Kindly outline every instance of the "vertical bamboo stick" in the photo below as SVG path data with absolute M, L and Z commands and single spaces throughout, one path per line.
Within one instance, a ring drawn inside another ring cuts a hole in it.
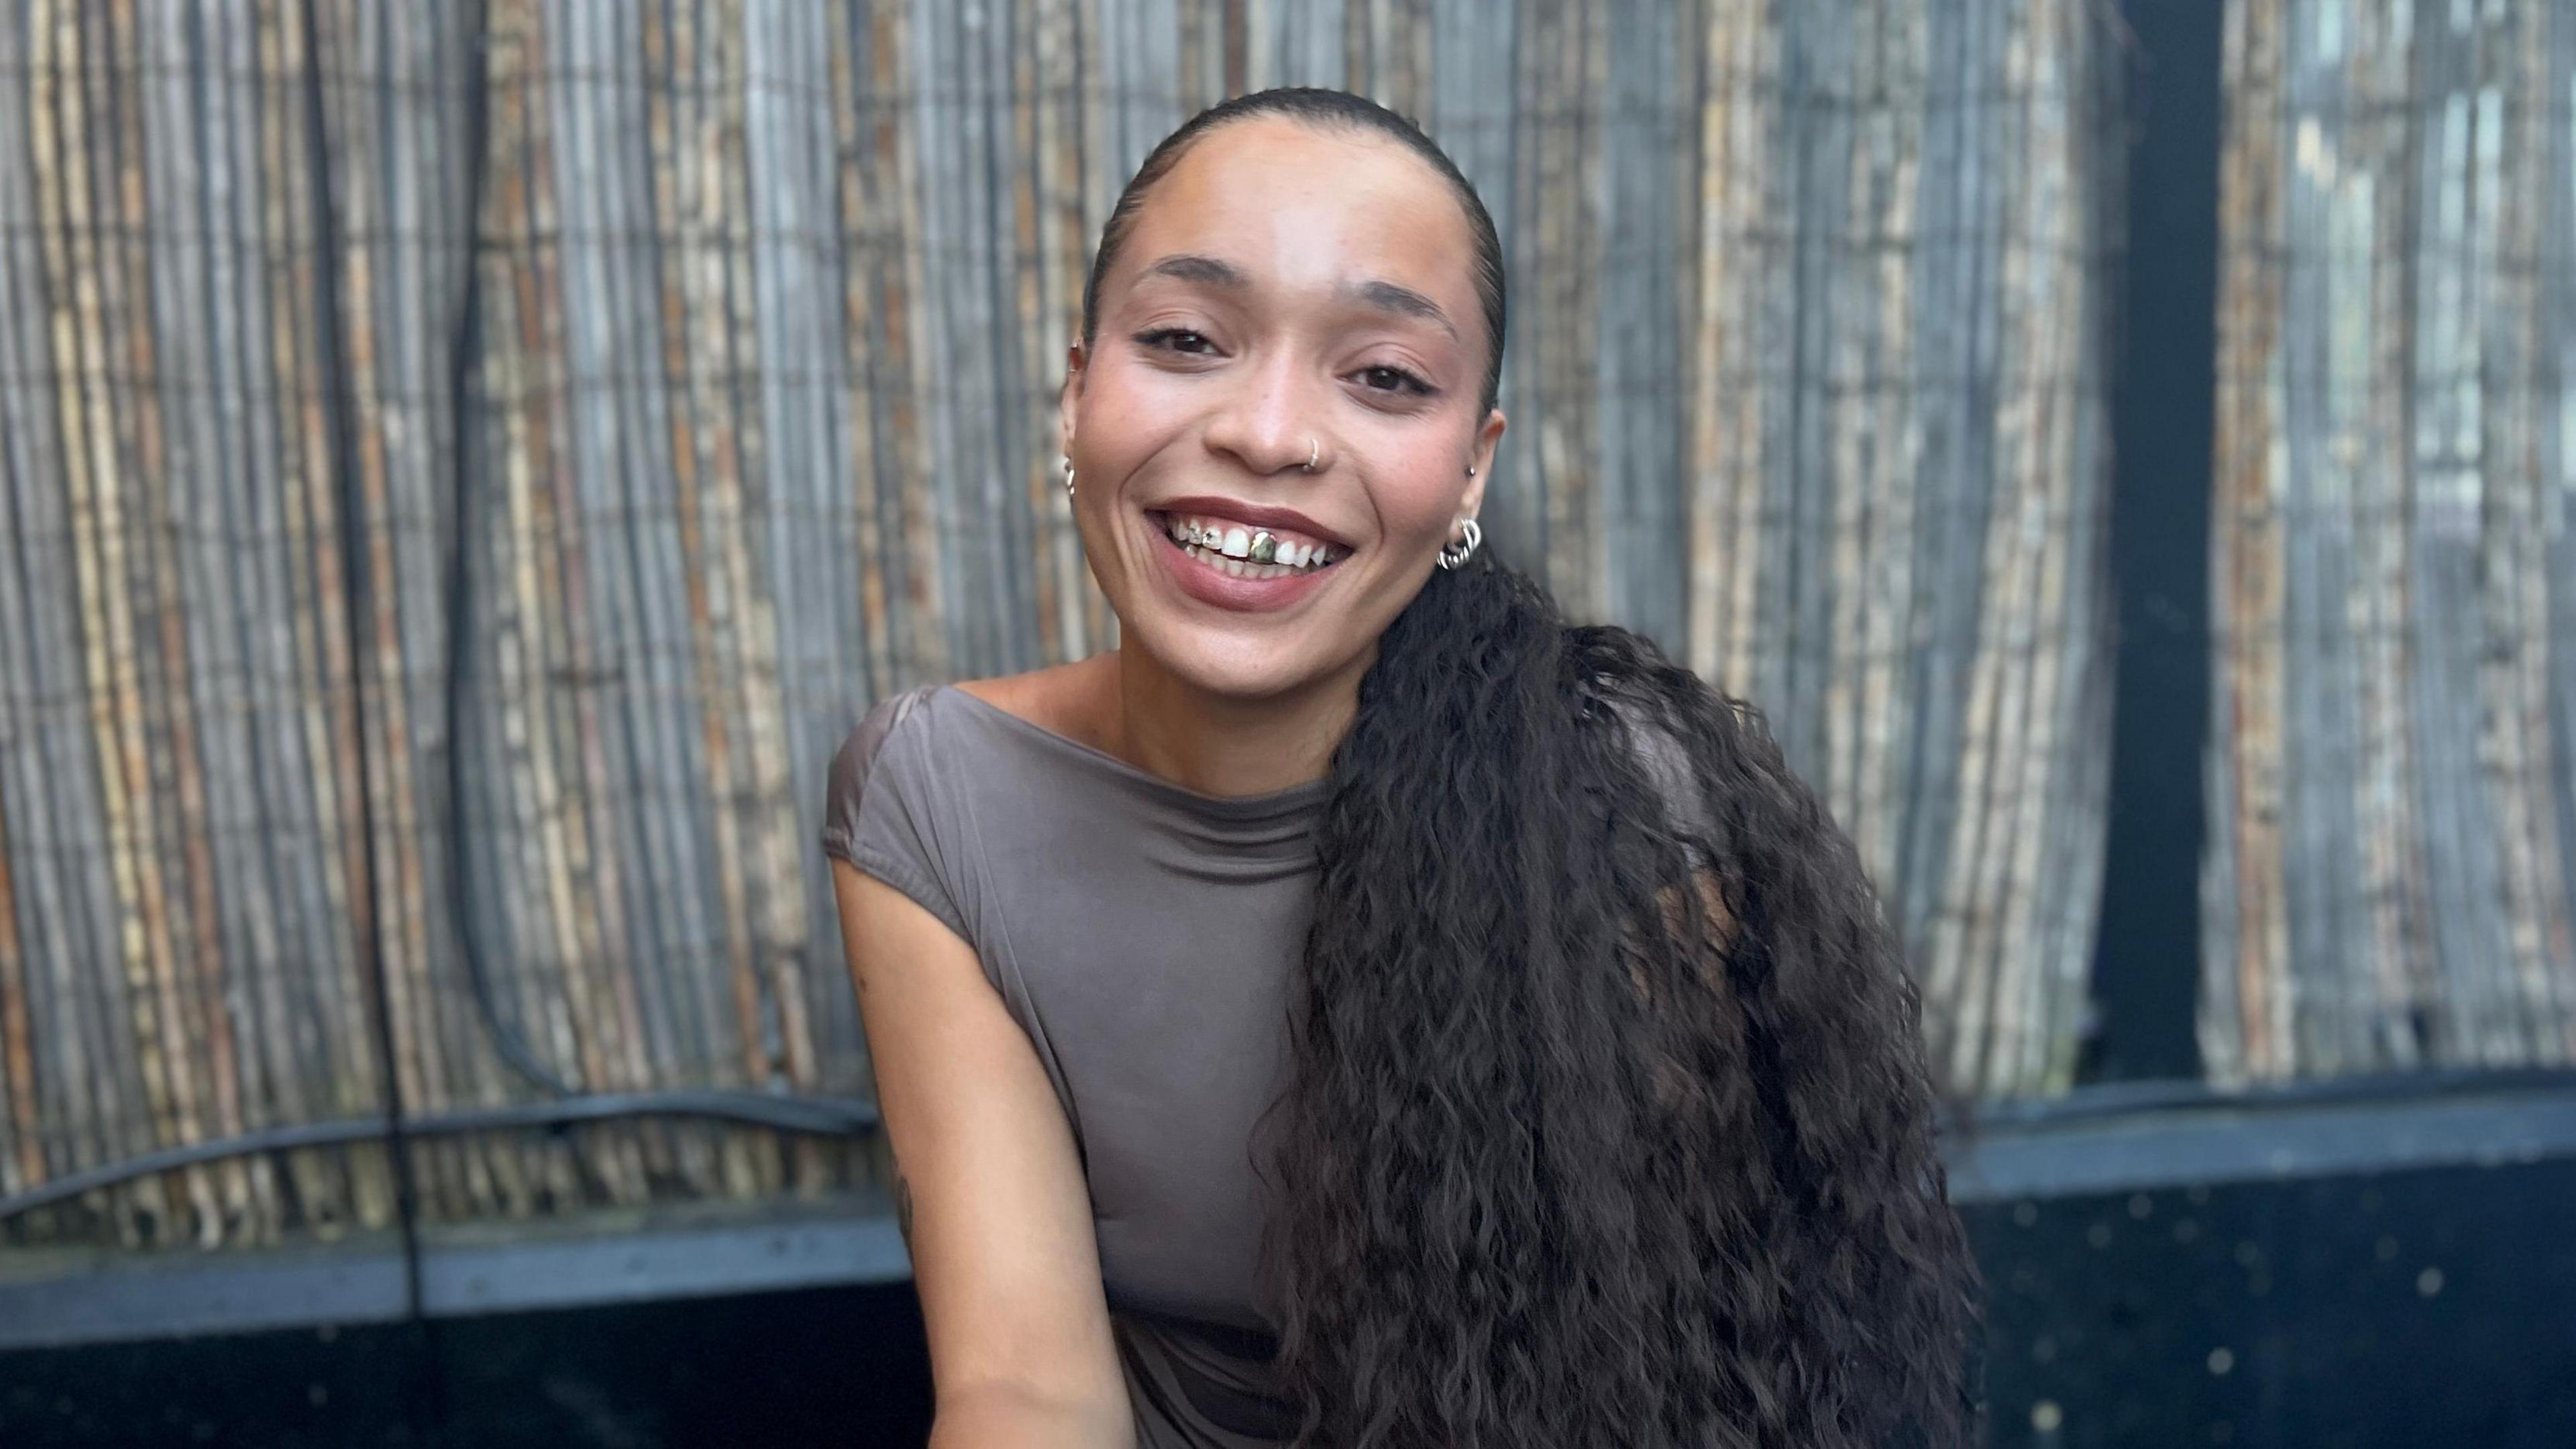
M 139 35 L 130 5 L 116 11 L 124 53 L 145 57 L 121 107 L 130 158 L 119 204 L 137 279 L 135 312 L 128 328 L 136 389 L 157 403 L 141 441 L 137 495 L 149 524 L 140 541 L 149 576 L 160 676 L 157 754 L 166 762 L 168 780 L 155 779 L 156 794 L 175 797 L 172 862 L 185 885 L 178 895 L 174 948 L 183 953 L 190 1038 L 204 1046 L 202 1069 L 213 1134 L 230 1137 L 243 1131 L 244 1055 L 234 1033 L 224 936 L 212 840 L 223 802 L 209 798 L 206 735 L 197 702 L 197 675 L 212 666 L 204 616 L 221 603 L 222 585 L 183 567 L 178 522 L 188 515 L 187 490 L 217 491 L 222 458 L 207 406 L 209 389 L 183 387 L 187 379 L 212 375 L 204 356 L 208 307 L 204 284 L 211 269 L 204 238 L 153 221 L 201 202 L 196 174 L 179 140 L 185 122 L 163 121 L 175 92 L 161 77 L 184 74 L 190 61 L 166 21 Z M 236 1157 L 219 1165 L 215 1174 L 223 1216 L 198 1224 L 200 1242 L 212 1247 L 231 1235 L 255 1231 L 252 1164 Z M 170 330 L 176 358 L 166 363 L 158 326 L 163 318 L 187 324 Z
M 2252 568 L 2272 540 L 2266 519 L 2247 516 L 2262 487 L 2252 447 L 2266 426 L 2260 409 L 2270 344 L 2265 308 L 2275 286 L 2262 260 L 2272 254 L 2269 244 L 2235 252 L 2222 260 L 2219 336 L 2221 392 L 2217 413 L 2212 580 L 2212 631 L 2227 667 L 2215 695 L 2217 738 L 2227 752 L 2222 767 L 2235 869 L 2225 884 L 2231 901 L 2229 998 L 2219 1010 L 2203 1012 L 2203 1055 L 2213 1074 L 2224 1080 L 2276 1075 L 2276 1053 L 2271 1041 L 2271 1003 L 2261 986 L 2260 963 L 2272 957 L 2271 940 L 2282 931 L 2267 884 L 2271 839 L 2261 833 L 2271 784 L 2261 729 L 2274 712 L 2242 697 L 2256 676 L 2248 666 L 2266 657 L 2253 633 L 2265 607 L 2256 587 L 2265 575 Z M 2231 111 L 2246 141 L 2229 149 L 2221 171 L 2221 223 L 2232 232 L 2269 233 L 2262 208 L 2277 182 L 2268 164 L 2271 138 L 2278 123 L 2272 15 L 2242 7 L 2230 13 L 2226 49 L 2226 80 L 2237 101 Z
M 671 396 L 667 446 L 692 675 L 702 692 L 697 759 L 711 803 L 709 814 L 716 860 L 732 860 L 727 716 L 729 704 L 716 674 L 711 647 L 712 614 L 700 540 L 701 506 L 698 483 L 704 449 L 701 398 L 692 381 L 689 275 L 695 264 L 692 222 L 681 194 L 675 165 L 682 151 L 675 114 L 693 61 L 686 17 L 646 12 L 642 40 L 646 71 L 646 126 L 651 145 L 651 213 L 658 235 L 661 384 Z M 691 972 L 698 990 L 673 999 L 690 1034 L 687 1054 L 698 1062 L 708 1057 L 716 999 L 705 987 L 714 972 L 702 957 Z M 691 1132 L 678 1138 L 679 1167 L 702 1192 L 715 1189 L 714 1162 L 705 1154 L 703 1137 Z M 718 869 L 714 883 L 721 917 L 718 932 L 738 933 L 741 884 L 730 869 Z M 725 955 L 728 947 L 721 941 L 709 943 L 714 954 Z
M 2351 179 L 2361 247 L 2375 259 L 2364 282 L 2367 297 L 2335 312 L 2360 311 L 2365 388 L 2354 422 L 2355 526 L 2362 539 L 2348 615 L 2359 634 L 2360 748 L 2356 808 L 2369 965 L 2381 1016 L 2377 1051 L 2391 1066 L 2414 1066 L 2426 1044 L 2419 1019 L 2431 999 L 2432 951 L 2424 934 L 2426 877 L 2414 807 L 2413 734 L 2406 707 L 2412 604 L 2404 538 L 2406 460 L 2413 452 L 2405 346 L 2407 287 L 2402 260 L 2412 237 L 2413 211 L 2405 184 L 2383 184 L 2412 170 L 2405 69 L 2389 31 L 2390 5 L 2358 6 L 2348 77 L 2387 119 L 2345 143 L 2369 143 L 2368 169 Z M 2204 911 L 2223 912 L 2228 903 L 2205 900 Z
M 1856 707 L 1861 713 L 1852 828 L 1862 860 L 1883 890 L 1901 889 L 1899 816 L 1906 795 L 1899 781 L 1912 729 L 1902 664 L 1915 636 L 1914 604 L 1917 512 L 1923 464 L 1923 394 L 1908 380 L 1921 375 L 1914 326 L 1918 305 L 1916 282 L 1924 251 L 1916 217 L 1922 170 L 1922 133 L 1931 122 L 1928 91 L 1927 24 L 1915 7 L 1899 3 L 1887 7 L 1889 157 L 1873 220 L 1881 243 L 1876 264 L 1878 355 L 1872 399 L 1877 444 L 1867 488 L 1874 502 L 1860 588 L 1865 591 Z
M 2546 548 L 2535 378 L 2544 375 L 2540 263 L 2542 214 L 2550 192 L 2509 182 L 2511 174 L 2540 172 L 2547 156 L 2552 113 L 2545 7 L 2513 13 L 2500 7 L 2490 14 L 2481 54 L 2480 104 L 2491 112 L 2481 142 L 2479 192 L 2482 275 L 2491 291 L 2480 349 L 2486 386 L 2497 395 L 2480 446 L 2491 472 L 2484 527 L 2486 750 L 2505 880 L 2507 931 L 2527 1061 L 2558 1065 L 2568 1059 L 2568 998 L 2576 998 L 2576 938 L 2571 938 L 2561 847 L 2547 793 L 2529 786 L 2557 775 L 2549 720 L 2548 677 L 2552 652 L 2544 576 Z
M 0 193 L 11 215 L 34 218 L 34 224 L 0 229 L 0 342 L 13 365 L 9 385 L 1 388 L 9 493 L 0 523 L 26 543 L 0 560 L 10 641 L 25 639 L 24 653 L 12 652 L 7 695 L 30 723 L 28 749 L 14 756 L 19 929 L 35 970 L 28 983 L 30 1008 L 42 1015 L 50 1044 L 39 1086 L 53 1109 L 57 1170 L 94 1167 L 120 1149 L 111 1139 L 125 1113 L 123 1075 L 107 1044 L 108 995 L 90 984 L 113 982 L 107 952 L 90 947 L 83 879 L 99 874 L 95 848 L 77 854 L 56 842 L 57 823 L 96 813 L 83 799 L 94 771 L 84 769 L 88 732 L 78 686 L 65 676 L 81 669 L 66 605 L 67 487 L 72 359 L 62 356 L 69 288 L 53 130 L 58 72 L 45 63 L 52 22 L 39 12 L 25 32 L 0 26 L 0 98 L 19 102 L 0 109 L 0 154 L 24 159 L 24 165 L 0 165 Z M 118 1212 L 130 1209 L 131 1195 L 115 1198 Z
M 860 656 L 864 696 L 873 697 L 886 688 L 885 670 L 893 652 L 885 580 L 888 566 L 879 506 L 888 486 L 879 473 L 878 413 L 881 391 L 876 333 L 877 293 L 884 252 L 880 200 L 873 192 L 869 144 L 880 106 L 859 71 L 860 26 L 868 19 L 866 7 L 850 7 L 837 16 L 830 33 L 830 90 L 837 172 L 838 240 L 843 252 L 841 312 L 844 353 L 846 504 L 851 525 L 842 538 L 854 584 L 847 626 Z M 681 221 L 676 197 L 663 201 L 659 209 L 675 228 Z M 665 335 L 675 335 L 683 315 L 672 311 Z M 656 157 L 668 157 L 671 144 L 656 144 Z M 693 620 L 701 606 L 693 599 Z
M 762 881 L 794 880 L 796 841 L 778 825 L 787 797 L 783 680 L 775 606 L 767 595 L 746 587 L 744 610 L 744 693 L 747 753 L 754 797 L 770 806 L 752 844 Z M 755 924 L 754 942 L 763 955 L 771 1006 L 780 1012 L 780 1061 L 790 1084 L 813 1081 L 813 1064 L 803 1056 L 810 1034 L 805 1024 L 801 966 L 791 945 L 800 922 L 772 895 Z M 749 198 L 742 193 L 747 168 L 738 163 L 728 171 L 731 256 L 749 259 Z M 734 355 L 747 358 L 759 352 L 750 286 L 731 290 Z M 747 416 L 741 434 L 745 480 L 758 476 L 772 440 L 767 429 Z M 747 531 L 738 523 L 723 540 L 734 576 L 748 585 L 754 578 Z M 745 118 L 744 69 L 738 59 L 727 75 L 726 125 L 738 136 Z M 775 1152 L 776 1139 L 766 1137 L 763 1150 Z M 764 1060 L 760 1081 L 766 1078 L 772 1065 Z
M 281 519 L 288 562 L 286 608 L 292 627 L 302 759 L 310 790 L 318 889 L 306 898 L 314 920 L 304 939 L 317 965 L 306 977 L 329 1049 L 322 1099 L 335 1114 L 375 1110 L 377 1094 L 374 1042 L 368 1027 L 356 944 L 371 904 L 354 896 L 360 866 L 347 815 L 355 796 L 351 700 L 336 541 L 328 516 L 332 469 L 327 447 L 323 380 L 312 364 L 321 326 L 315 316 L 313 257 L 321 242 L 307 185 L 320 139 L 304 127 L 305 56 L 302 27 L 279 0 L 261 6 L 263 237 L 280 462 Z M 342 1232 L 349 1216 L 371 1227 L 388 1221 L 393 1203 L 389 1164 L 382 1152 L 364 1148 L 338 1158 L 327 1181 L 347 1194 L 314 1197 L 307 1208 L 325 1237 Z
M 652 135 L 663 67 L 649 19 L 633 14 L 617 38 L 622 74 L 616 132 L 628 139 L 628 162 L 619 168 L 619 209 L 638 218 L 636 230 L 653 238 L 650 249 L 630 248 L 624 259 L 624 311 L 640 331 L 628 351 L 646 361 L 630 391 L 636 422 L 630 433 L 637 460 L 629 483 L 638 499 L 655 501 L 635 511 L 638 526 L 650 525 L 649 544 L 638 551 L 650 569 L 642 586 L 655 657 L 669 672 L 659 742 L 675 798 L 668 807 L 691 886 L 675 895 L 677 936 L 653 953 L 631 953 L 617 984 L 627 1070 L 638 1083 L 653 1080 L 660 1061 L 674 1054 L 690 980 L 714 949 L 724 864 L 704 853 L 716 802 L 702 792 L 704 715 L 722 702 L 693 664 L 689 597 L 695 587 L 685 545 L 686 527 L 670 483 L 678 463 L 670 420 L 680 393 L 676 376 L 652 370 L 656 356 L 669 356 L 667 243 L 671 228 L 656 159 L 643 143 Z M 647 1174 L 665 1179 L 680 1167 L 679 1144 L 662 1123 L 647 1123 L 639 1136 Z
M 541 31 L 544 48 L 528 73 L 544 77 L 545 95 L 530 106 L 539 139 L 531 197 L 537 232 L 556 241 L 540 250 L 537 268 L 542 353 L 549 365 L 548 413 L 566 423 L 559 434 L 548 428 L 547 485 L 541 497 L 556 545 L 547 555 L 555 570 L 547 601 L 559 608 L 570 692 L 569 736 L 561 742 L 566 771 L 578 784 L 562 816 L 566 865 L 583 906 L 571 918 L 572 940 L 561 960 L 574 1034 L 581 1085 L 598 1090 L 611 1085 L 597 1029 L 609 1010 L 598 973 L 604 952 L 625 947 L 625 916 L 607 713 L 601 706 L 614 641 L 602 639 L 592 524 L 582 496 L 586 458 L 583 450 L 584 378 L 573 372 L 572 345 L 578 282 L 566 244 L 583 194 L 578 181 L 589 158 L 577 153 L 571 131 L 580 101 L 580 90 L 567 82 L 591 71 L 574 29 L 547 24 Z M 627 1175 L 611 1145 L 593 1133 L 580 1143 L 580 1154 L 600 1183 L 627 1192 Z
M 271 809 L 262 781 L 286 782 L 266 748 L 277 706 L 271 685 L 286 671 L 264 669 L 261 645 L 278 631 L 258 627 L 278 617 L 280 605 L 273 588 L 280 534 L 258 471 L 273 453 L 257 391 L 266 372 L 254 328 L 257 268 L 248 258 L 258 233 L 255 110 L 254 32 L 246 6 L 235 1 L 210 28 L 202 46 L 189 46 L 184 27 L 160 19 L 166 54 L 214 72 L 203 106 L 207 335 L 187 365 L 190 375 L 219 374 L 228 382 L 195 390 L 194 424 L 206 462 L 184 545 L 191 567 L 190 592 L 207 603 L 190 611 L 199 652 L 211 658 L 208 683 L 214 815 L 208 828 L 225 923 L 224 946 L 240 976 L 240 1089 L 246 1126 L 310 1119 L 297 1069 L 307 1050 L 299 1044 L 278 943 L 281 896 L 296 866 L 288 837 L 264 828 Z M 273 1243 L 283 1234 L 299 1162 L 289 1157 L 282 1181 L 270 1156 L 246 1162 L 258 1208 L 255 1240 Z M 170 145 L 186 133 L 187 108 L 174 88 L 163 87 L 170 118 L 160 132 Z M 238 551 L 224 548 L 228 530 L 244 541 Z
M 666 698 L 652 688 L 653 653 L 650 621 L 633 606 L 646 591 L 636 579 L 634 535 L 641 526 L 626 492 L 630 463 L 625 441 L 634 424 L 628 402 L 621 253 L 631 223 L 622 206 L 615 141 L 625 131 L 607 112 L 617 94 L 615 12 L 573 11 L 564 30 L 565 50 L 588 83 L 559 90 L 576 165 L 562 174 L 566 213 L 580 222 L 566 241 L 565 341 L 576 349 L 574 410 L 583 443 L 576 482 L 586 546 L 595 535 L 603 546 L 583 551 L 586 596 L 601 621 L 602 692 L 628 726 L 602 735 L 603 755 L 634 780 L 661 777 Z M 630 1015 L 620 987 L 644 953 L 665 951 L 681 935 L 672 908 L 680 889 L 627 892 L 628 865 L 645 881 L 667 871 L 684 881 L 688 866 L 671 842 L 667 810 L 635 810 L 628 791 L 612 789 L 605 773 L 591 776 L 591 857 L 600 903 L 600 944 L 573 963 L 587 974 L 586 1068 L 600 1087 L 625 1085 L 625 1027 Z M 644 1199 L 643 1168 L 633 1132 L 596 1133 L 593 1142 L 611 1200 L 629 1204 Z
M 133 632 L 125 585 L 121 458 L 112 416 L 106 285 L 115 272 L 99 257 L 92 217 L 94 176 L 88 116 L 100 107 L 99 86 L 76 79 L 59 105 L 59 205 L 68 246 L 69 306 L 57 312 L 56 355 L 80 382 L 63 390 L 66 479 L 70 489 L 78 605 L 83 624 L 90 717 L 117 904 L 118 939 L 130 1023 L 152 1119 L 145 1135 L 128 1130 L 119 1146 L 128 1152 L 196 1138 L 198 1130 L 184 1068 L 187 1056 L 179 1025 L 159 915 L 160 897 L 147 828 L 134 797 L 142 770 L 141 723 L 135 711 Z M 52 44 L 37 63 L 54 63 L 65 76 L 99 81 L 105 69 L 85 66 L 82 15 L 68 7 L 34 19 Z M 156 1235 L 172 1226 L 157 1182 L 138 1183 L 135 1194 Z M 201 1211 L 212 1201 L 204 1174 L 197 1171 L 174 1182 Z
M 37 1061 L 31 1021 L 29 981 L 18 926 L 18 900 L 9 861 L 7 828 L 9 799 L 4 786 L 0 786 L 0 1061 L 5 1061 L 7 1092 L 7 1154 L 0 1158 L 0 1191 L 19 1193 L 47 1181 L 50 1175 L 43 1148 L 45 1131 L 37 1085 Z

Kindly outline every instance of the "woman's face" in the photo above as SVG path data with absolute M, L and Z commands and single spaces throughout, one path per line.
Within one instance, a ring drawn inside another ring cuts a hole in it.
M 1061 405 L 1066 452 L 1077 468 L 1075 512 L 1091 568 L 1133 643 L 1184 681 L 1244 698 L 1288 692 L 1366 667 L 1377 638 L 1420 589 L 1460 519 L 1474 516 L 1504 416 L 1478 409 L 1487 353 L 1468 222 L 1447 182 L 1399 142 L 1265 116 L 1226 124 L 1200 138 L 1149 193 L 1100 288 L 1094 342 L 1075 346 Z

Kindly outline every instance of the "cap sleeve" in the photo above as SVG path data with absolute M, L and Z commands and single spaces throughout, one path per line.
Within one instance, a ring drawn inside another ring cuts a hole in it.
M 875 705 L 839 746 L 830 766 L 820 840 L 825 853 L 887 883 L 926 909 L 962 939 L 971 939 L 941 844 L 948 833 L 939 827 L 931 756 L 918 729 L 907 731 L 904 726 L 929 691 L 922 689 L 891 696 Z
M 1720 824 L 1714 809 L 1697 784 L 1687 744 L 1665 724 L 1645 717 L 1641 706 L 1617 711 L 1647 785 L 1663 805 L 1666 827 L 1678 836 L 1692 861 L 1705 864 L 1709 858 L 1702 844 L 1717 839 Z

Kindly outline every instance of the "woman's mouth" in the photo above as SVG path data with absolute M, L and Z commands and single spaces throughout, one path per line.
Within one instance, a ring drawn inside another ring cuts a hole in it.
M 1168 547 L 1158 551 L 1179 590 L 1202 603 L 1232 611 L 1259 612 L 1288 607 L 1315 590 L 1349 553 L 1345 546 L 1287 531 L 1259 528 L 1219 517 L 1157 511 L 1148 516 Z
M 1208 518 L 1158 513 L 1155 517 L 1170 540 L 1192 559 L 1235 578 L 1268 579 L 1294 577 L 1328 568 L 1346 552 L 1328 544 L 1296 535 Z

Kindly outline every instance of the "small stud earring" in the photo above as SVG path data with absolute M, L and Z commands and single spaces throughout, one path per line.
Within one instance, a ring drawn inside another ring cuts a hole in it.
M 1076 478 L 1075 468 L 1068 454 L 1061 458 L 1061 466 L 1063 471 L 1065 492 L 1069 498 L 1075 496 Z
M 1471 478 L 1476 476 L 1478 470 L 1475 466 L 1471 464 L 1465 470 L 1467 476 Z

